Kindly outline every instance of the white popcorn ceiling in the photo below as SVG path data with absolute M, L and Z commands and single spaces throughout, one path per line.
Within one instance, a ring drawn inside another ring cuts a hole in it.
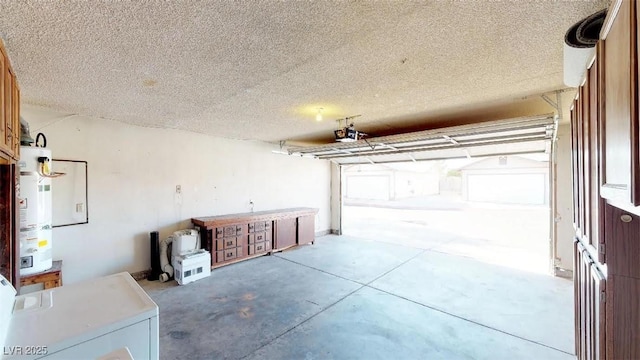
M 66 113 L 95 116 L 143 126 L 173 128 L 231 138 L 269 141 L 328 138 L 336 127 L 335 119 L 362 113 L 356 122 L 360 131 L 399 128 L 409 123 L 427 127 L 429 116 L 489 104 L 513 104 L 525 97 L 563 88 L 563 37 L 571 24 L 608 5 L 608 1 L 233 1 L 0 1 L 0 31 L 21 87 L 23 104 L 39 106 Z M 323 107 L 325 120 L 319 123 L 314 120 L 316 107 Z

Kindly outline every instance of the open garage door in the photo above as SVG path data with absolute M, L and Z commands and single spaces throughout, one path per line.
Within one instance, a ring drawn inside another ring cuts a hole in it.
M 479 157 L 495 155 L 507 155 L 549 152 L 556 125 L 553 113 L 542 115 L 487 122 L 380 137 L 376 137 L 350 142 L 339 142 L 317 146 L 305 147 L 291 147 L 287 149 L 290 154 L 306 155 L 329 160 L 342 165 L 355 164 L 372 164 L 443 159 Z
M 550 157 L 557 124 L 553 113 L 537 116 L 488 122 L 381 137 L 375 137 L 347 143 L 338 142 L 319 146 L 288 148 L 289 153 L 326 159 L 340 165 L 341 181 L 340 212 L 341 232 L 347 235 L 474 258 L 491 263 L 548 273 L 550 269 L 550 221 Z

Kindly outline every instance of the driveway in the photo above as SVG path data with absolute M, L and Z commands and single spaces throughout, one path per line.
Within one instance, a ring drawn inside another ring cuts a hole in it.
M 474 258 L 486 262 L 541 273 L 550 273 L 550 260 L 549 208 L 542 206 L 523 206 L 465 202 L 454 196 L 442 196 L 437 195 L 391 201 L 346 200 L 343 209 L 343 234 L 365 238 L 375 237 L 381 241 Z

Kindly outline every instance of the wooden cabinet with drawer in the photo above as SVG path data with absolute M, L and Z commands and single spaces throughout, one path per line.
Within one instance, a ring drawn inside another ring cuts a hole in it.
M 212 267 L 217 267 L 271 253 L 274 249 L 278 251 L 292 246 L 314 242 L 315 215 L 318 210 L 309 208 L 295 208 L 289 209 L 196 218 L 191 219 L 193 223 L 200 228 L 201 242 L 206 250 L 210 251 L 212 258 Z M 298 224 L 302 224 L 299 231 Z
M 212 260 L 212 264 L 216 265 L 222 263 L 236 260 L 246 255 L 245 246 L 246 241 L 245 228 L 242 224 L 234 224 L 230 225 L 217 227 L 211 230 L 211 234 L 215 234 L 215 239 L 212 239 L 209 251 L 211 252 Z M 204 248 L 208 248 L 206 244 Z
M 267 221 L 263 221 L 253 222 L 248 225 L 249 231 L 248 241 L 249 245 L 249 250 L 248 248 L 249 255 L 257 255 L 265 253 L 272 249 L 272 219 Z

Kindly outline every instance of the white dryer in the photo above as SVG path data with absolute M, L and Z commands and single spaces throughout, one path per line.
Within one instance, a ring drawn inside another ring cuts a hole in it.
M 127 272 L 78 283 L 18 296 L 10 283 L 0 276 L 0 352 L 0 359 L 48 359 L 95 359 L 121 348 L 127 348 L 134 359 L 159 359 L 159 334 L 158 307 L 153 301 Z

